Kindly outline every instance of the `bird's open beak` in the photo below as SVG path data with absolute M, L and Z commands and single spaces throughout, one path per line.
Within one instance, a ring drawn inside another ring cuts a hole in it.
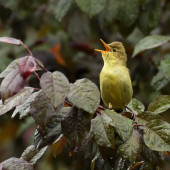
M 94 50 L 102 53 L 109 52 L 111 51 L 108 45 L 101 39 L 100 39 L 105 47 L 106 49 L 106 51 L 96 49 Z

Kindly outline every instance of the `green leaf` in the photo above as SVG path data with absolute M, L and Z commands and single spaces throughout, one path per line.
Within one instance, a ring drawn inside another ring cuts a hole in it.
M 107 119 L 108 122 L 109 120 L 109 124 L 114 127 L 116 132 L 117 132 L 120 137 L 124 142 L 128 140 L 132 133 L 132 120 L 129 119 L 119 114 L 112 110 L 108 110 L 108 109 L 104 111 L 101 111 L 102 115 L 104 114 L 105 116 L 102 118 Z
M 156 35 L 150 35 L 152 36 L 148 36 L 138 42 L 138 43 L 135 47 L 132 57 L 136 56 L 139 53 L 145 50 L 157 47 L 163 44 L 168 42 L 169 40 L 170 42 L 170 37 L 166 36 Z
M 151 149 L 157 151 L 165 152 L 166 151 L 170 151 L 170 124 L 166 122 L 158 115 L 154 113 L 150 112 L 144 112 L 138 115 L 137 114 L 136 120 L 138 124 L 143 125 L 144 133 L 144 141 L 147 146 Z
M 97 86 L 92 82 L 89 80 L 85 78 L 83 79 L 78 80 L 73 84 L 71 84 L 70 91 L 67 97 L 70 102 L 77 107 L 84 110 L 89 113 L 92 114 L 96 111 L 100 102 L 100 93 Z
M 102 12 L 100 11 L 104 8 L 105 4 L 105 0 L 75 0 L 80 9 L 91 17 L 94 16 L 100 12 Z
M 103 27 L 103 24 L 104 26 L 106 22 L 106 24 L 111 23 L 115 18 L 116 20 L 117 15 L 119 11 L 119 9 L 121 2 L 118 0 L 114 0 L 114 4 L 112 0 L 106 0 L 105 8 L 100 12 L 99 17 L 99 21 Z
M 42 157 L 45 152 L 47 148 L 48 147 L 45 147 L 39 150 L 36 150 L 35 146 L 34 145 L 30 145 L 30 146 L 26 148 L 26 149 L 22 154 L 20 158 L 21 159 L 22 159 L 32 164 L 33 165 L 35 165 L 38 160 Z
M 66 77 L 60 72 L 56 71 L 52 73 L 50 72 L 45 73 L 41 76 L 40 85 L 42 89 L 53 105 L 56 108 L 63 104 L 67 94 L 69 90 L 69 83 Z
M 161 65 L 160 66 L 162 70 L 165 75 L 165 78 L 170 78 L 170 54 L 168 54 L 168 56 L 167 54 L 163 60 L 161 60 Z
M 147 110 L 153 112 L 157 114 L 159 114 L 165 111 L 170 108 L 170 95 L 163 95 L 156 97 L 154 101 L 151 103 L 149 105 Z
M 134 113 L 137 115 L 139 113 L 143 112 L 145 108 L 145 107 L 142 102 L 141 102 L 138 100 L 134 98 L 133 97 L 128 105 L 127 105 L 133 112 Z
M 139 133 L 135 130 L 133 130 L 132 134 L 128 140 L 123 144 L 119 146 L 118 150 L 123 158 L 128 160 L 133 163 L 134 163 L 138 155 L 141 150 L 141 143 Z
M 34 102 L 35 99 L 37 95 L 43 91 L 41 90 L 39 91 L 34 93 L 30 95 L 30 97 L 22 104 L 16 107 L 16 108 L 11 117 L 14 118 L 19 112 L 20 116 L 20 119 L 24 118 L 30 115 L 30 105 L 33 101 Z
M 151 84 L 152 88 L 153 86 L 155 90 L 156 88 L 156 91 L 158 91 L 162 89 L 167 86 L 168 86 L 168 85 L 170 82 L 170 76 L 169 78 L 165 78 L 165 75 L 162 70 L 158 70 L 160 71 L 153 77 Z
M 160 90 L 166 86 L 170 81 L 170 68 L 169 70 L 170 66 L 170 55 L 168 55 L 170 54 L 166 55 L 164 59 L 162 59 L 159 67 L 159 71 L 153 78 L 151 84 L 157 91 Z
M 93 134 L 98 145 L 101 146 L 110 148 L 114 148 L 115 147 L 114 138 L 115 138 L 114 135 L 114 131 L 113 126 L 112 128 L 109 124 L 110 122 L 106 117 L 104 120 L 104 116 L 106 115 L 101 115 L 103 116 L 96 116 L 94 120 L 93 118 L 91 122 L 92 130 Z
M 88 16 L 83 13 L 79 11 L 77 11 L 72 14 L 70 20 L 69 18 L 68 29 L 68 36 L 73 40 L 71 41 L 78 42 L 84 42 L 79 44 L 80 47 L 81 45 L 82 44 L 82 46 L 87 45 L 83 44 L 86 42 L 88 42 L 92 35 L 91 34 L 90 21 L 88 17 Z M 75 44 L 76 45 L 78 43 L 75 43 Z M 88 48 L 89 48 L 89 46 L 87 47 Z M 76 28 L 75 26 L 76 24 Z M 84 47 L 85 49 L 86 47 Z
M 1 165 L 3 170 L 33 170 L 33 165 L 24 160 L 17 158 L 13 157 L 11 158 L 10 158 L 1 163 Z
M 54 10 L 55 15 L 55 17 L 60 23 L 62 19 L 66 14 L 67 14 L 73 2 L 73 0 L 68 0 L 70 1 L 66 0 L 59 0 L 57 4 L 57 6 L 55 6 L 55 12 Z
M 11 97 L 4 101 L 6 102 L 2 103 L 2 100 L 0 100 L 0 115 L 4 114 L 15 107 L 16 106 L 20 105 L 21 104 L 27 100 L 33 91 L 33 88 L 29 87 L 26 87 L 18 93 L 12 97 Z
M 146 6 L 146 2 L 145 2 L 141 5 L 141 9 L 139 14 L 138 25 L 138 26 L 143 33 L 145 34 L 149 34 L 150 31 L 157 27 L 161 16 L 161 1 L 159 0 L 151 0 Z
M 118 15 L 119 21 L 121 25 L 125 28 L 127 28 L 131 26 L 136 20 L 138 16 L 139 12 L 139 4 L 138 0 L 124 0 L 126 1 L 121 1 L 121 3 Z M 118 1 L 120 0 L 116 0 Z
M 91 119 L 91 115 L 90 115 L 86 112 L 75 107 L 74 106 L 64 118 L 61 123 L 62 131 L 65 137 L 71 142 L 75 144 L 81 144 L 83 139 L 84 139 L 90 130 Z

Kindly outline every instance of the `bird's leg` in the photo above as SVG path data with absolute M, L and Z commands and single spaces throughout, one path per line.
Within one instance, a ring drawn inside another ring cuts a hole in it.
M 129 110 L 132 114 L 132 119 L 135 120 L 136 116 L 134 112 L 127 106 L 124 107 Z

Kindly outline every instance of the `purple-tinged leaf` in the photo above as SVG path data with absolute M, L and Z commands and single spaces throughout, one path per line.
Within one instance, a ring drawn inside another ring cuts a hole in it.
M 81 145 L 81 144 L 83 140 L 86 136 L 90 130 L 91 119 L 91 115 L 86 112 L 75 107 L 71 108 L 69 108 L 68 113 L 64 118 L 61 123 L 62 131 L 64 135 L 70 142 L 75 143 Z
M 14 95 L 23 89 L 25 85 L 25 81 L 24 80 L 21 76 L 18 69 L 11 71 L 3 80 L 0 87 L 0 91 L 1 97 L 3 102 L 8 98 Z
M 24 80 L 28 78 L 33 71 L 35 71 L 36 67 L 36 63 L 34 57 L 30 56 L 26 56 L 22 58 L 19 60 L 19 69 L 20 73 Z
M 31 114 L 35 121 L 38 126 L 39 124 L 39 129 L 41 129 L 41 131 L 45 131 L 47 127 L 50 122 L 51 121 L 55 118 L 57 114 L 49 100 L 43 91 L 41 91 L 36 97 L 34 101 L 35 102 L 32 102 L 30 106 L 30 110 Z
M 42 157 L 45 152 L 47 148 L 47 146 L 39 150 L 36 150 L 35 146 L 33 145 L 30 146 L 26 148 L 26 149 L 22 154 L 20 158 L 21 159 L 22 159 L 32 164 L 33 165 L 35 165 L 38 160 Z
M 52 73 L 50 72 L 45 73 L 41 76 L 40 85 L 42 89 L 53 105 L 56 108 L 62 104 L 63 104 L 67 94 L 69 90 L 69 83 L 66 77 L 60 72 L 56 71 Z
M 19 59 L 15 59 L 14 61 L 10 63 L 4 71 L 0 74 L 0 78 L 4 78 L 5 77 L 12 71 L 17 69 L 18 67 Z
M 3 78 L 7 76 L 11 71 L 15 70 L 19 67 L 19 63 L 20 59 L 15 59 L 14 61 L 9 64 L 5 70 L 1 73 L 0 74 L 0 78 Z M 37 60 L 36 67 L 35 71 L 40 70 L 42 70 L 41 66 L 42 67 L 44 67 L 42 62 L 40 60 L 36 59 L 35 58 L 36 62 Z
M 11 158 L 10 158 L 1 163 L 2 167 L 3 170 L 33 170 L 33 165 L 24 160 L 17 158 L 13 157 Z
M 20 45 L 21 44 L 21 40 L 15 39 L 16 38 L 6 37 L 0 37 L 0 42 L 3 42 L 11 44 Z
M 1 109 L 0 115 L 3 115 L 4 114 L 15 107 L 16 106 L 20 105 L 21 104 L 27 100 L 29 96 L 30 96 L 33 91 L 33 88 L 27 87 L 24 88 L 24 89 L 12 97 L 11 97 L 4 102 L 4 104 L 3 104 L 1 99 L 0 101 L 0 111 Z
M 20 114 L 19 118 L 22 119 L 26 117 L 30 116 L 30 106 L 32 102 L 34 102 L 35 99 L 37 95 L 43 91 L 41 90 L 39 90 L 39 91 L 32 94 L 30 96 L 24 103 L 16 107 L 16 108 L 11 117 L 12 118 L 13 118 L 19 113 Z

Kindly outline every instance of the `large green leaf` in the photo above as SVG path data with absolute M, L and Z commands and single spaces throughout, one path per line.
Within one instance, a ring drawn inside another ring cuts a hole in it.
M 115 145 L 114 138 L 115 140 L 114 134 L 114 130 L 112 126 L 110 126 L 110 119 L 109 121 L 106 117 L 104 120 L 104 116 L 106 115 L 101 115 L 103 116 L 96 116 L 94 120 L 93 118 L 91 122 L 92 130 L 93 134 L 98 145 L 101 146 L 105 147 L 114 148 L 115 146 Z
M 84 110 L 91 114 L 95 113 L 94 112 L 97 108 L 99 104 L 100 100 L 100 93 L 97 86 L 92 82 L 89 80 L 85 78 L 83 79 L 78 80 L 73 84 L 71 84 L 70 90 L 68 96 L 67 96 L 69 101 L 79 108 Z
M 104 8 L 105 4 L 105 0 L 75 0 L 77 4 L 80 8 L 80 9 L 91 17 L 97 14 Z
M 130 102 L 127 106 L 129 107 L 127 108 L 130 108 L 133 112 L 134 113 L 137 115 L 139 113 L 143 112 L 145 108 L 146 107 L 142 104 L 143 103 L 138 100 L 134 98 L 132 98 Z
M 144 141 L 147 146 L 151 149 L 157 151 L 170 151 L 170 124 L 166 122 L 158 115 L 151 112 L 144 112 L 138 115 L 137 114 L 136 120 L 138 124 L 143 125 L 144 133 Z
M 164 59 L 162 59 L 159 67 L 159 71 L 153 78 L 151 84 L 157 91 L 162 89 L 163 88 L 168 85 L 169 82 L 170 84 L 170 68 L 169 70 L 170 66 L 170 55 L 168 55 L 170 54 L 166 55 Z
M 141 4 L 141 8 L 138 21 L 138 26 L 143 33 L 145 34 L 149 34 L 150 31 L 157 27 L 161 14 L 161 4 L 160 0 L 151 0 L 146 6 L 146 2 L 145 2 Z
M 55 6 L 55 12 L 54 10 L 55 16 L 55 17 L 60 23 L 62 19 L 65 15 L 66 15 L 70 8 L 73 2 L 73 0 L 68 0 L 70 1 L 66 0 L 59 0 L 57 4 L 57 6 Z
M 170 95 L 163 95 L 156 97 L 154 101 L 151 103 L 149 105 L 147 110 L 158 114 L 163 112 L 170 108 Z
M 82 141 L 86 136 L 90 130 L 91 119 L 91 115 L 90 115 L 86 112 L 75 107 L 74 106 L 64 118 L 61 123 L 62 131 L 62 132 L 67 139 L 71 142 L 75 144 L 77 144 L 81 145 Z
M 57 108 L 61 105 L 63 104 L 69 89 L 69 83 L 66 77 L 60 72 L 56 71 L 52 73 L 50 72 L 45 73 L 41 76 L 40 85 L 42 89 L 51 102 L 55 108 Z
M 121 1 L 121 4 L 119 10 L 118 16 L 120 24 L 125 28 L 127 28 L 131 26 L 136 20 L 138 16 L 139 12 L 139 1 L 137 0 L 123 0 L 125 1 Z M 120 0 L 116 0 L 118 1 Z M 114 5 L 114 2 L 113 3 Z
M 148 36 L 138 42 L 138 43 L 135 47 L 132 57 L 136 56 L 139 53 L 145 50 L 157 47 L 163 44 L 168 42 L 169 40 L 170 42 L 170 37 L 166 36 L 158 35 L 150 35 L 152 36 Z
M 11 97 L 4 101 L 6 102 L 2 103 L 2 100 L 0 100 L 0 115 L 4 114 L 15 107 L 16 106 L 20 105 L 21 104 L 27 100 L 33 91 L 33 88 L 27 87 L 26 87 L 18 93 L 12 97 Z
M 119 146 L 118 150 L 123 158 L 128 160 L 133 163 L 133 161 L 134 163 L 138 155 L 141 150 L 141 143 L 139 133 L 135 130 L 133 130 L 132 134 L 128 140 L 123 144 Z
M 111 126 L 112 126 L 116 129 L 115 130 L 123 141 L 127 141 L 131 135 L 132 133 L 132 120 L 129 119 L 119 114 L 112 110 L 104 110 L 106 111 L 101 111 L 102 114 L 106 116 L 103 116 L 104 119 L 108 119 L 107 120 Z
M 112 22 L 113 20 L 117 18 L 117 13 L 118 15 L 120 4 L 121 6 L 121 1 L 117 0 L 114 0 L 114 4 L 112 0 L 106 0 L 105 8 L 100 12 L 99 17 L 99 21 L 102 26 Z

